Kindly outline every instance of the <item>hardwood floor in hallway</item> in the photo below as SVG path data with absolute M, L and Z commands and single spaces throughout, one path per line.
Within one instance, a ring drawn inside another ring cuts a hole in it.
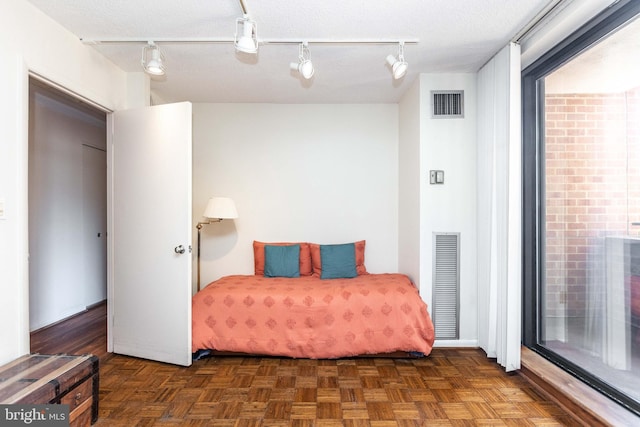
M 72 355 L 91 354 L 98 356 L 101 362 L 111 355 L 107 352 L 107 303 L 105 301 L 90 308 L 83 312 L 49 326 L 42 328 L 31 333 L 31 353 L 54 354 L 63 353 Z

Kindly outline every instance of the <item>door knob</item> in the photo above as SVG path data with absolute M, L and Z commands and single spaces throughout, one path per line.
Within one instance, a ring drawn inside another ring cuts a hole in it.
M 185 249 L 182 244 L 174 248 L 175 253 L 179 254 L 183 254 L 185 253 Z

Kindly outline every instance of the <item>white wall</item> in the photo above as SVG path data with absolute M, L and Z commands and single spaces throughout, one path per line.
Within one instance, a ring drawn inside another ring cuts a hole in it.
M 88 306 L 106 299 L 106 269 L 101 273 L 105 276 L 103 282 L 85 280 L 96 275 L 83 274 L 83 269 L 91 266 L 83 262 L 83 258 L 91 248 L 84 248 L 83 211 L 84 202 L 90 203 L 83 191 L 83 143 L 106 152 L 106 122 L 54 99 L 40 88 L 32 94 L 29 134 L 31 141 L 29 156 L 30 179 L 29 188 L 29 212 L 30 234 L 29 238 L 30 268 L 29 272 L 30 292 L 30 329 L 35 330 L 82 311 Z M 90 196 L 106 199 L 106 184 L 102 192 Z M 106 160 L 103 169 L 92 172 L 103 174 L 106 181 Z M 106 209 L 103 219 L 106 229 Z M 98 206 L 105 205 L 97 199 Z
M 231 196 L 238 206 L 239 219 L 205 226 L 202 231 L 201 269 L 203 285 L 224 275 L 253 273 L 251 240 L 276 241 L 309 241 L 333 243 L 367 239 L 366 265 L 371 272 L 399 271 L 409 275 L 419 286 L 423 298 L 431 307 L 432 293 L 432 232 L 461 232 L 461 336 L 458 342 L 441 342 L 446 345 L 477 346 L 476 217 L 476 114 L 475 110 L 476 74 L 425 75 L 409 89 L 399 105 L 280 105 L 258 104 L 194 104 L 194 224 L 200 221 L 208 196 Z M 465 119 L 430 119 L 430 90 L 465 90 Z M 429 169 L 445 169 L 445 184 L 432 187 L 429 183 Z
M 236 202 L 240 218 L 205 226 L 202 230 L 201 268 L 203 285 L 224 275 L 233 274 L 253 274 L 252 241 L 308 241 L 320 243 L 340 243 L 366 239 L 365 263 L 370 273 L 398 272 L 398 105 L 364 105 L 194 104 L 193 190 L 194 224 L 200 221 L 208 198 L 212 196 L 229 196 Z
M 110 109 L 125 108 L 128 104 L 127 89 L 134 90 L 135 83 L 127 85 L 127 75 L 92 48 L 84 45 L 73 35 L 45 16 L 25 0 L 0 1 L 0 94 L 0 191 L 0 200 L 4 202 L 5 216 L 0 221 L 0 343 L 0 363 L 4 363 L 29 352 L 28 287 L 27 185 L 28 111 L 28 71 L 31 70 Z
M 421 276 L 420 230 L 421 220 L 421 190 L 422 186 L 421 143 L 420 133 L 421 125 L 420 79 L 418 78 L 404 95 L 399 105 L 399 233 L 398 237 L 399 245 L 399 271 L 408 275 L 420 289 L 428 283 L 431 278 Z M 431 308 L 430 299 L 427 305 Z
M 424 74 L 420 76 L 421 170 L 421 182 L 426 184 L 421 186 L 421 294 L 428 303 L 432 302 L 432 284 L 433 232 L 460 232 L 460 339 L 456 342 L 446 343 L 446 345 L 477 346 L 477 290 L 476 271 L 477 267 L 476 232 L 476 121 L 476 74 Z M 434 90 L 464 90 L 464 119 L 431 119 L 430 92 Z M 429 185 L 429 170 L 443 170 L 445 180 L 443 185 Z

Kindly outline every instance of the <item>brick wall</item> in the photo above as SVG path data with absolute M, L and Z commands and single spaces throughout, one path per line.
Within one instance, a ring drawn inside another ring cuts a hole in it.
M 638 234 L 639 227 L 628 229 L 630 221 L 640 221 L 640 87 L 627 93 L 611 94 L 594 94 L 546 95 L 545 111 L 546 228 L 546 315 L 580 318 L 586 316 L 589 296 L 594 301 L 603 300 L 596 292 L 603 292 L 604 278 L 602 269 L 603 239 L 606 235 Z

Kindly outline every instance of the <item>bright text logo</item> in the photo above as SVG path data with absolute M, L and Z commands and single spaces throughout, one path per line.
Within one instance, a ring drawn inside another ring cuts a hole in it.
M 49 427 L 69 427 L 69 405 L 0 405 L 0 426 L 26 426 Z

